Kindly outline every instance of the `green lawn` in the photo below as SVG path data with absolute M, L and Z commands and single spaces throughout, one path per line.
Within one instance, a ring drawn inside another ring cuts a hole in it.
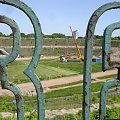
M 61 62 L 58 60 L 41 60 L 41 61 L 38 66 L 36 70 L 36 73 L 41 80 L 46 80 L 50 79 L 63 77 L 67 76 L 71 76 L 79 74 L 82 74 L 83 72 L 83 62 Z M 23 73 L 23 72 L 26 68 L 28 65 L 29 61 L 15 61 L 10 64 L 9 63 L 8 70 L 8 75 L 9 73 L 8 77 L 11 82 L 17 83 L 21 83 L 30 82 L 28 77 L 26 77 Z M 93 72 L 97 72 L 101 71 L 101 63 L 93 63 L 93 66 L 92 70 Z
M 65 88 L 67 89 L 52 91 L 53 92 L 49 92 L 45 94 L 46 98 L 46 99 L 60 97 L 70 96 L 77 95 L 82 95 L 82 86 L 76 86 L 78 87 Z M 98 83 L 93 83 L 91 87 L 92 89 L 91 88 L 92 92 L 99 91 L 104 82 L 100 82 Z
M 49 87 L 51 89 L 63 87 L 68 86 L 74 85 L 78 85 L 82 83 L 84 81 L 80 80 L 82 81 L 73 82 L 71 83 L 58 85 Z
M 45 103 L 46 109 L 60 109 L 64 108 L 67 109 L 72 108 L 76 108 L 81 107 L 83 94 L 82 93 L 82 86 L 78 86 L 78 87 L 67 88 L 62 90 L 58 90 L 47 93 L 45 93 L 45 101 L 46 101 Z M 0 108 L 0 112 L 3 111 L 7 111 L 9 112 L 14 111 L 12 112 L 16 111 L 16 107 L 15 104 L 12 104 L 12 100 L 16 99 L 13 97 L 4 96 L 0 96 L 0 103 L 1 107 Z M 99 103 L 100 98 L 99 97 L 99 93 L 93 93 L 96 92 L 100 91 L 101 87 L 104 83 L 102 82 L 98 83 L 93 83 L 91 87 L 92 87 L 91 101 L 91 105 L 93 103 Z M 24 97 L 25 105 L 25 112 L 30 111 L 37 108 L 37 105 L 36 96 L 32 97 Z M 120 101 L 120 96 L 114 96 L 108 95 L 107 98 L 107 103 L 111 104 L 114 103 L 119 103 Z M 65 99 L 60 100 L 59 97 L 64 97 Z M 51 100 L 52 97 L 52 99 L 54 98 L 58 98 L 57 100 Z M 72 96 L 70 97 L 66 98 L 68 97 L 66 96 Z

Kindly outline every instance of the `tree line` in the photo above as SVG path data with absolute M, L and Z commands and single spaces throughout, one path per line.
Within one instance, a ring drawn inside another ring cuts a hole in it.
M 54 33 L 50 35 L 46 35 L 42 33 L 42 36 L 45 38 L 67 38 L 65 37 L 70 38 L 72 37 L 70 36 L 66 36 L 65 34 L 59 33 Z M 33 38 L 35 36 L 34 33 L 27 34 L 23 33 L 21 33 L 21 37 L 24 38 Z M 1 32 L 0 33 L 0 37 L 13 37 L 13 33 L 12 33 L 8 35 L 6 35 Z
M 43 38 L 54 38 L 52 39 L 57 38 L 72 38 L 72 36 L 66 36 L 65 34 L 59 33 L 54 33 L 50 35 L 46 35 L 42 33 Z M 34 38 L 34 33 L 27 34 L 23 33 L 21 33 L 21 37 L 24 38 Z M 1 32 L 0 33 L 0 37 L 13 37 L 13 33 L 12 33 L 8 35 L 6 35 Z M 95 35 L 95 38 L 98 39 L 103 39 L 103 36 L 99 35 Z M 112 40 L 120 40 L 120 36 L 115 36 L 117 37 L 112 37 Z M 78 39 L 84 38 L 85 37 L 80 37 L 79 35 Z
M 33 38 L 34 37 L 34 33 L 29 34 L 21 33 L 21 37 L 26 38 Z M 13 33 L 12 33 L 8 35 L 4 34 L 1 32 L 0 33 L 0 37 L 13 37 Z

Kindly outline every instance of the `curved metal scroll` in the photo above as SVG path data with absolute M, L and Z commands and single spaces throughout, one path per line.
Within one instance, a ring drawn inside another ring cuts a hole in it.
M 102 70 L 104 71 L 108 69 L 110 69 L 114 67 L 117 67 L 115 68 L 120 67 L 120 60 L 118 64 L 118 60 L 117 62 L 115 61 L 113 61 L 115 62 L 111 61 L 110 57 L 111 51 L 111 36 L 114 30 L 119 29 L 120 29 L 120 22 L 116 22 L 116 23 L 111 24 L 107 27 L 106 28 L 104 32 L 103 38 L 104 36 L 103 40 L 103 44 L 102 57 Z
M 12 30 L 13 34 L 13 38 L 14 38 L 13 42 L 13 46 L 12 51 L 10 54 L 0 57 L 0 76 L 1 86 L 3 89 L 7 89 L 11 91 L 15 96 L 17 103 L 17 114 L 18 120 L 24 120 L 24 111 L 23 98 L 20 90 L 17 86 L 17 85 L 12 84 L 14 83 L 9 82 L 8 77 L 7 65 L 15 59 L 18 55 L 20 48 L 20 42 L 21 38 L 19 29 L 16 23 L 11 19 L 5 16 L 0 16 L 0 22 L 9 25 Z
M 119 64 L 112 64 L 110 61 L 111 45 L 111 36 L 113 31 L 117 29 L 120 29 L 120 22 L 116 22 L 116 23 L 111 24 L 108 26 L 106 28 L 104 32 L 103 39 L 103 43 L 102 58 L 102 67 L 103 71 L 104 71 L 113 67 L 117 67 L 115 68 L 119 67 Z M 99 114 L 99 118 L 100 120 L 104 120 L 106 116 L 106 102 L 108 90 L 109 89 L 112 87 L 118 86 L 120 85 L 120 81 L 118 80 L 110 80 L 108 81 L 102 86 L 100 94 L 100 105 L 99 109 L 100 107 Z
M 86 33 L 85 44 L 85 56 L 84 61 L 85 59 L 84 66 L 84 71 L 83 86 L 83 120 L 90 120 L 90 95 L 91 89 L 90 91 L 91 82 L 91 78 L 92 62 L 92 51 L 93 45 L 94 33 L 96 24 L 100 16 L 106 11 L 111 9 L 115 9 L 120 8 L 120 2 L 111 2 L 113 3 L 109 3 L 102 6 L 95 11 L 91 17 L 89 21 Z
M 44 103 L 45 105 L 44 100 L 44 96 L 43 89 L 41 83 L 39 79 L 35 73 L 35 70 L 38 64 L 40 56 L 41 56 L 42 44 L 42 33 L 40 23 L 37 17 L 30 7 L 29 7 L 25 4 L 19 0 L 0 0 L 0 3 L 10 5 L 15 7 L 23 11 L 29 18 L 33 26 L 35 34 L 35 49 L 33 54 L 32 59 L 29 65 L 24 72 L 31 80 L 33 83 L 35 87 L 37 93 L 38 109 L 38 119 L 40 120 L 44 120 L 45 114 Z
M 99 120 L 105 120 L 106 114 L 106 102 L 108 90 L 112 87 L 116 87 L 120 85 L 120 82 L 117 80 L 110 80 L 108 81 L 102 86 L 100 94 L 100 105 L 99 116 Z

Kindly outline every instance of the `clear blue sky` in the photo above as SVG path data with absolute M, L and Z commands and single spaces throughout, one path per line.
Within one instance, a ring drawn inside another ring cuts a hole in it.
M 22 1 L 32 8 L 37 15 L 39 19 L 41 24 L 42 30 L 44 34 L 61 33 L 68 35 L 71 35 L 69 27 L 70 24 L 74 30 L 78 30 L 80 36 L 85 36 L 87 25 L 90 17 L 95 10 L 102 5 L 109 2 L 113 2 L 113 0 L 68 0 L 20 0 Z M 28 18 L 21 11 L 16 8 L 5 5 L 0 4 L 0 14 L 8 16 L 13 19 L 17 22 L 20 28 L 20 31 L 26 33 L 26 34 L 34 32 L 31 24 Z M 104 30 L 106 26 L 112 23 L 117 22 L 120 20 L 120 9 L 116 10 L 109 11 L 103 14 L 99 20 L 96 29 L 95 34 L 97 34 L 102 35 Z M 0 31 L 6 34 L 12 33 L 11 32 L 10 28 L 6 25 L 0 24 Z M 120 30 L 116 30 L 113 34 L 119 36 L 120 34 Z

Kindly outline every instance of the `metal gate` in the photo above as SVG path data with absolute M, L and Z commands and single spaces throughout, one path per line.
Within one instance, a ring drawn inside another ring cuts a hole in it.
M 44 120 L 45 118 L 44 98 L 43 89 L 40 80 L 35 73 L 36 68 L 41 55 L 42 45 L 42 33 L 40 23 L 37 17 L 30 7 L 29 7 L 19 0 L 0 0 L 0 3 L 9 5 L 17 8 L 24 12 L 27 15 L 31 22 L 33 26 L 35 34 L 35 47 L 31 62 L 30 63 L 26 69 L 25 68 L 24 74 L 28 76 L 33 83 L 36 90 L 37 95 L 38 111 L 38 120 Z M 112 2 L 114 3 L 109 3 L 102 6 L 95 11 L 91 17 L 88 24 L 86 35 L 85 51 L 85 55 L 84 62 L 85 62 L 84 67 L 84 72 L 83 91 L 83 120 L 90 120 L 90 107 L 91 79 L 92 59 L 92 52 L 94 36 L 94 32 L 96 24 L 100 16 L 107 10 L 120 8 L 120 2 Z M 0 16 L 0 22 L 3 23 L 7 24 L 12 30 L 14 36 L 13 39 L 13 46 L 12 51 L 10 54 L 0 57 L 0 76 L 1 86 L 3 89 L 7 89 L 11 91 L 12 91 L 15 96 L 17 103 L 16 102 L 17 108 L 17 119 L 20 120 L 24 120 L 24 103 L 21 91 L 19 88 L 8 80 L 8 73 L 7 71 L 9 63 L 15 60 L 18 55 L 20 47 L 20 42 L 21 38 L 19 28 L 15 21 L 5 16 Z M 100 104 L 99 119 L 102 120 L 106 120 L 105 115 L 106 117 L 106 105 L 107 93 L 108 89 L 112 87 L 113 86 L 118 86 L 120 83 L 120 63 L 119 59 L 118 61 L 111 60 L 111 35 L 114 30 L 120 28 L 120 22 L 112 24 L 111 25 L 107 27 L 104 33 L 103 46 L 103 52 L 102 67 L 103 71 L 105 71 L 109 69 L 114 68 L 118 69 L 118 74 L 117 79 L 107 81 L 103 86 L 101 90 L 100 100 Z M 120 118 L 117 119 L 120 120 Z
M 114 3 L 109 3 L 102 6 L 95 11 L 91 17 L 88 24 L 85 41 L 85 46 L 84 71 L 83 88 L 83 120 L 90 120 L 90 103 L 91 83 L 91 79 L 92 61 L 92 50 L 93 46 L 94 34 L 95 28 L 98 20 L 103 13 L 109 10 L 114 9 L 120 8 L 120 2 L 112 2 Z M 111 54 L 111 35 L 114 30 L 120 28 L 119 22 L 117 23 L 112 24 L 106 28 L 103 37 L 102 55 L 102 68 L 104 72 L 109 69 L 114 68 L 118 69 L 118 75 L 116 79 L 107 81 L 102 87 L 101 89 L 100 98 L 100 102 L 99 119 L 102 120 L 106 120 L 106 102 L 108 89 L 112 88 L 111 87 L 120 85 L 120 56 L 117 61 L 111 60 L 112 59 Z M 120 120 L 120 118 L 117 119 Z
M 36 90 L 37 95 L 38 111 L 38 119 L 40 120 L 44 120 L 45 113 L 44 104 L 44 98 L 43 89 L 40 81 L 38 77 L 35 73 L 35 70 L 39 61 L 40 55 L 41 57 L 42 43 L 42 33 L 40 23 L 37 17 L 30 7 L 29 7 L 25 4 L 19 0 L 0 0 L 0 3 L 9 5 L 17 8 L 24 12 L 27 15 L 31 22 L 33 26 L 35 34 L 35 47 L 31 62 L 30 63 L 26 69 L 25 68 L 24 74 L 29 77 L 31 81 L 32 81 L 34 86 Z M 20 120 L 24 120 L 24 103 L 23 98 L 21 92 L 21 90 L 15 85 L 8 80 L 8 75 L 7 68 L 10 62 L 14 61 L 18 55 L 20 47 L 20 42 L 21 38 L 19 28 L 14 20 L 11 19 L 5 16 L 0 16 L 0 22 L 9 25 L 12 30 L 14 36 L 13 37 L 13 46 L 12 51 L 10 54 L 0 57 L 0 76 L 1 86 L 3 89 L 7 89 L 11 91 L 15 96 L 17 103 L 16 102 L 17 108 L 17 119 Z

